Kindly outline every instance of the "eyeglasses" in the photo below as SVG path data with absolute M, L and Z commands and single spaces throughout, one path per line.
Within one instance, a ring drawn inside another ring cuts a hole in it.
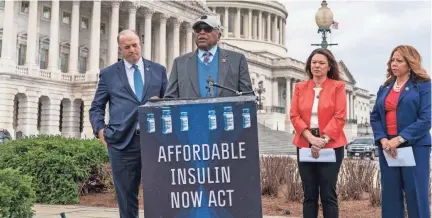
M 202 25 L 198 26 L 194 29 L 195 33 L 199 33 L 203 30 L 207 33 L 209 33 L 213 31 L 213 28 L 210 26 L 207 25 L 203 26 L 205 25 L 201 26 Z

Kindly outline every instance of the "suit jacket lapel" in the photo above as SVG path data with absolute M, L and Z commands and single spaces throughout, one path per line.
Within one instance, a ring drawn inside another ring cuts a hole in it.
M 413 85 L 411 77 L 410 80 L 409 78 L 405 85 L 401 91 L 401 93 L 398 100 L 398 105 L 402 99 L 410 92 L 411 89 L 412 91 Z
M 193 89 L 196 93 L 197 96 L 200 96 L 199 92 L 198 79 L 197 59 L 197 52 L 195 52 L 190 55 L 188 61 L 187 65 L 187 72 L 192 85 Z
M 143 58 L 144 72 L 144 87 L 142 95 L 144 97 L 140 100 L 143 101 L 145 98 L 145 96 L 151 83 L 151 77 L 152 79 L 151 72 L 151 63 L 147 60 Z
M 121 81 L 126 88 L 126 89 L 133 98 L 138 102 L 140 102 L 139 101 L 133 90 L 131 88 L 130 84 L 129 84 L 125 68 L 124 60 L 123 60 L 118 63 L 117 64 L 117 74 L 118 74 Z
M 218 54 L 219 52 L 218 59 L 218 79 L 217 83 L 223 86 L 224 86 L 225 81 L 228 73 L 228 68 L 229 64 L 228 59 L 228 55 L 224 50 L 219 47 L 218 48 Z M 221 87 L 220 89 L 219 87 L 218 90 L 217 96 L 219 96 L 219 98 L 222 91 Z

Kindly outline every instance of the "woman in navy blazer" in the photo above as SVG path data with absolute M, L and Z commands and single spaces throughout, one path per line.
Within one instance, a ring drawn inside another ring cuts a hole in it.
M 430 203 L 428 197 L 428 193 L 431 145 L 431 78 L 421 66 L 421 57 L 415 48 L 402 44 L 394 49 L 387 64 L 387 80 L 378 90 L 376 102 L 370 116 L 371 127 L 374 133 L 374 137 L 379 149 L 379 159 L 382 188 L 382 218 L 404 218 L 404 192 L 406 198 L 409 218 L 430 218 Z M 384 152 L 393 157 L 398 157 L 397 148 L 412 146 L 416 167 L 389 167 L 384 156 Z

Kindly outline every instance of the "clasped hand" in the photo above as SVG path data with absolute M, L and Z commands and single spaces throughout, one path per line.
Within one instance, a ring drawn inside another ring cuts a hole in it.
M 389 140 L 386 138 L 381 139 L 381 144 L 384 151 L 385 152 L 394 158 L 398 157 L 397 156 L 397 148 L 400 144 L 400 142 L 397 137 L 396 137 Z
M 326 141 L 324 139 L 317 137 L 313 136 L 312 135 L 308 141 L 312 145 L 311 149 L 312 155 L 312 157 L 316 159 L 317 158 L 319 157 L 319 151 L 326 145 Z

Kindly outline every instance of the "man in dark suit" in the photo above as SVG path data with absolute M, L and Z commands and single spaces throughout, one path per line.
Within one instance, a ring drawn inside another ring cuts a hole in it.
M 107 146 L 112 169 L 115 189 L 121 218 L 138 218 L 138 193 L 141 177 L 140 130 L 138 120 L 138 107 L 146 102 L 149 98 L 163 98 L 165 91 L 167 82 L 166 69 L 162 65 L 152 62 L 141 57 L 140 39 L 136 32 L 132 30 L 124 30 L 119 33 L 117 40 L 123 59 L 120 61 L 104 69 L 100 73 L 100 78 L 93 102 L 89 111 L 90 120 L 94 134 L 101 142 Z M 109 124 L 105 125 L 105 108 L 108 101 L 109 103 Z
M 217 16 L 201 16 L 192 27 L 196 34 L 196 44 L 198 48 L 195 52 L 188 53 L 175 59 L 173 65 L 169 80 L 169 84 L 164 98 L 194 98 L 217 97 L 223 97 L 236 96 L 236 93 L 219 88 L 207 89 L 207 82 L 209 78 L 220 85 L 237 91 L 244 92 L 252 91 L 252 87 L 246 59 L 244 55 L 236 52 L 220 48 L 217 44 L 221 36 L 220 21 Z

